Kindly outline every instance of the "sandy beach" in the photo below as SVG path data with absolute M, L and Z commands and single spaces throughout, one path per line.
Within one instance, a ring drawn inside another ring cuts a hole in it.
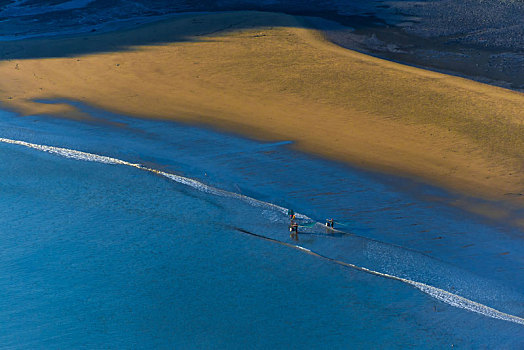
M 522 174 L 524 149 L 524 97 L 521 93 L 383 60 L 342 48 L 327 41 L 302 18 L 281 14 L 254 12 L 179 15 L 172 19 L 118 32 L 4 42 L 0 44 L 2 54 L 0 90 L 2 107 L 24 115 L 45 114 L 76 118 L 88 118 L 68 103 L 49 104 L 44 101 L 73 100 L 114 112 L 137 117 L 167 119 L 208 126 L 264 140 L 292 140 L 297 149 L 367 169 L 413 178 L 476 198 L 488 200 L 496 205 L 471 206 L 469 200 L 457 204 L 491 217 L 518 221 L 511 213 L 524 207 L 524 178 Z
M 304 348 L 455 348 L 524 349 L 524 98 L 522 61 L 519 14 L 524 13 L 524 6 L 472 0 L 382 3 L 378 0 L 228 1 L 140 0 L 136 1 L 36 0 L 0 3 L 0 255 L 2 302 L 0 310 L 0 344 L 8 348 L 152 348 L 156 349 L 233 348 L 275 349 Z M 489 22 L 474 21 L 485 8 L 490 14 Z

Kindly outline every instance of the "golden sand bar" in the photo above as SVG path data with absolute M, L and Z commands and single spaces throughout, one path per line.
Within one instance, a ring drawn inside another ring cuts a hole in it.
M 265 140 L 293 140 L 297 149 L 368 169 L 395 173 L 473 196 L 497 201 L 503 206 L 524 207 L 524 177 L 522 172 L 524 155 L 524 94 L 464 79 L 386 61 L 339 47 L 325 40 L 317 30 L 307 29 L 306 19 L 281 14 L 253 12 L 234 12 L 183 16 L 118 32 L 1 43 L 0 79 L 0 100 L 4 107 L 22 114 L 51 114 L 59 116 L 86 117 L 67 104 L 52 105 L 35 102 L 44 99 L 70 99 L 122 114 L 146 118 L 160 118 L 207 125 Z

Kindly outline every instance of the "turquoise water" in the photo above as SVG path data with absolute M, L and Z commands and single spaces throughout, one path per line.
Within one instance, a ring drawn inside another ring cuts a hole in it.
M 445 203 L 427 200 L 436 196 L 452 201 L 454 197 L 437 189 L 399 179 L 363 172 L 296 152 L 289 142 L 261 143 L 230 135 L 173 123 L 137 120 L 78 106 L 99 120 L 95 123 L 82 123 L 43 117 L 20 118 L 4 112 L 0 116 L 0 210 L 0 343 L 5 348 L 368 348 L 522 348 L 524 344 L 523 248 L 518 230 L 482 221 Z M 290 239 L 284 208 L 291 207 L 301 214 L 301 222 L 310 224 L 334 216 L 342 232 L 328 233 L 319 225 L 301 229 L 298 242 Z M 118 164 L 99 155 L 125 161 Z M 249 233 L 276 240 L 268 241 Z M 61 148 L 43 148 L 39 144 Z M 311 255 L 306 248 L 322 256 Z

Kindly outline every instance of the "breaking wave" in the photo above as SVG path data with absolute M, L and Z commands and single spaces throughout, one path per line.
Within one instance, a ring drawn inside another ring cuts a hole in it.
M 110 157 L 71 149 L 31 143 L 23 141 L 4 138 L 0 138 L 0 142 L 10 144 L 22 146 L 72 159 L 108 164 L 129 166 L 165 177 L 173 181 L 190 187 L 203 192 L 219 196 L 238 199 L 258 207 L 268 208 L 285 214 L 287 209 L 278 205 L 262 201 L 240 194 L 220 189 L 190 178 L 150 168 L 138 163 L 133 163 Z M 322 255 L 304 247 L 284 242 L 238 228 L 234 228 L 238 231 L 262 239 L 287 246 L 328 261 L 374 275 L 398 281 L 412 286 L 436 299 L 455 307 L 460 308 L 489 317 L 524 325 L 524 318 L 506 313 L 439 288 L 423 283 L 377 271 Z M 308 216 L 297 213 L 298 219 L 311 220 Z
M 193 188 L 206 193 L 224 197 L 240 199 L 254 206 L 268 208 L 287 214 L 287 209 L 283 207 L 270 203 L 262 201 L 240 194 L 216 188 L 205 184 L 199 181 L 193 179 L 147 167 L 137 163 L 133 163 L 110 157 L 70 149 L 51 146 L 36 144 L 23 141 L 4 138 L 0 138 L 0 142 L 18 145 L 61 156 L 67 158 L 109 164 L 130 166 L 165 177 L 173 181 Z M 297 218 L 307 220 L 311 220 L 308 216 L 297 213 Z

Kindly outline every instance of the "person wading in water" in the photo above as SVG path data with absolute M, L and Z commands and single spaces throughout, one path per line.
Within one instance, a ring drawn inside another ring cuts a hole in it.
M 290 232 L 290 237 L 294 240 L 298 241 L 298 225 L 295 220 L 296 218 L 294 211 L 291 209 L 289 209 L 288 212 L 290 219 L 289 229 L 291 233 Z

